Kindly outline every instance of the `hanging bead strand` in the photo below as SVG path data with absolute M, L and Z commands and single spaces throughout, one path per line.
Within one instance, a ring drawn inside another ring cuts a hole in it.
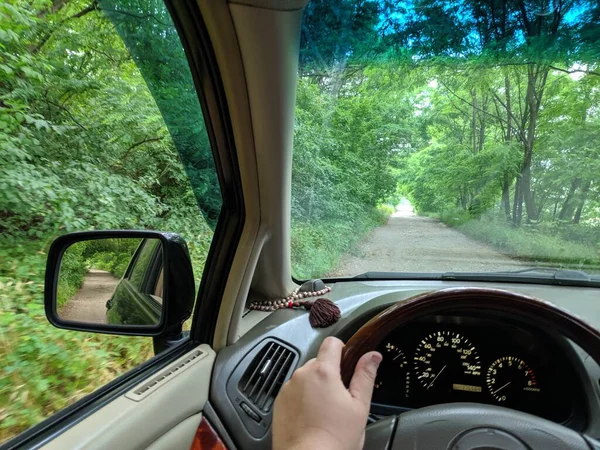
M 296 288 L 292 293 L 285 298 L 281 299 L 250 303 L 249 309 L 261 311 L 273 311 L 286 308 L 295 308 L 304 306 L 305 302 L 303 299 L 325 295 L 331 291 L 331 287 L 326 286 L 326 287 L 318 291 L 300 292 L 300 287 Z

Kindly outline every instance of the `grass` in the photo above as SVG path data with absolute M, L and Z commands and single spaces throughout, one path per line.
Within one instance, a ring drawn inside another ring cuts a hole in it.
M 370 230 L 386 223 L 390 212 L 388 207 L 370 211 L 365 211 L 361 214 L 355 214 L 351 217 L 344 219 L 335 219 L 310 222 L 305 222 L 298 220 L 292 222 L 291 258 L 294 277 L 298 279 L 308 279 L 325 277 L 338 265 L 343 254 L 353 251 L 357 245 Z
M 46 319 L 43 306 L 44 276 L 46 257 L 44 240 L 36 241 L 23 240 L 12 242 L 12 246 L 0 247 L 0 328 L 0 430 L 0 444 L 90 393 L 153 356 L 152 338 L 121 337 L 61 330 L 53 327 Z M 69 289 L 75 289 L 76 281 Z
M 455 210 L 448 210 L 437 214 L 429 214 L 473 239 L 484 243 L 514 258 L 532 263 L 532 265 L 553 266 L 596 272 L 600 269 L 600 229 L 587 229 L 583 224 L 577 228 L 569 224 L 551 223 L 544 223 L 533 225 L 524 225 L 520 227 L 514 227 L 493 215 L 485 215 L 476 219 L 471 217 L 467 211 Z

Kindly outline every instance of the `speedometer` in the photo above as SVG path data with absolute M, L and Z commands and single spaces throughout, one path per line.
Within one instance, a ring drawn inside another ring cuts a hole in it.
M 451 391 L 482 392 L 482 387 L 480 383 L 481 375 L 481 366 L 480 359 L 475 347 L 467 338 L 456 332 L 447 330 L 432 333 L 422 339 L 415 350 L 414 361 L 414 367 L 415 375 L 420 385 L 428 391 L 447 392 Z

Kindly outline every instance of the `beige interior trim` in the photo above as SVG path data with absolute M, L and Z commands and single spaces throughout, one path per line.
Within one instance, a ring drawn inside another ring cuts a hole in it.
M 253 277 L 251 287 L 253 294 L 267 298 L 277 298 L 287 295 L 294 287 L 291 275 L 290 252 L 291 172 L 298 57 L 302 10 L 282 11 L 263 9 L 232 3 L 230 8 L 242 56 L 252 120 L 259 184 L 261 228 L 263 245 Z M 244 304 L 238 304 L 233 314 L 227 342 L 234 342 L 238 335 L 237 331 Z
M 216 354 L 208 345 L 197 346 L 205 355 L 187 369 L 182 371 L 142 400 L 134 401 L 124 395 L 111 402 L 69 429 L 42 448 L 50 450 L 81 449 L 91 450 L 102 449 L 136 450 L 145 448 L 159 440 L 173 429 L 183 426 L 170 437 L 181 439 L 180 433 L 190 429 L 190 423 L 182 424 L 189 418 L 199 416 L 208 398 L 212 371 Z M 137 386 L 130 391 L 136 391 Z
M 196 414 L 183 421 L 163 435 L 149 446 L 148 446 L 146 450 L 190 450 L 196 431 L 202 419 L 202 414 Z
M 226 94 L 240 169 L 246 217 L 239 245 L 236 252 L 222 301 L 213 339 L 213 348 L 217 351 L 228 344 L 227 338 L 234 309 L 237 303 L 243 305 L 248 294 L 252 277 L 261 246 L 256 244 L 259 240 L 260 214 L 260 202 L 257 167 L 254 146 L 254 138 L 251 123 L 251 117 L 245 78 L 240 52 L 227 0 L 197 0 L 209 34 L 220 71 L 223 85 Z
M 226 0 L 197 0 L 213 45 L 228 103 L 242 181 L 246 218 L 240 242 L 236 252 L 220 309 L 212 345 L 217 350 L 236 341 L 239 335 L 238 328 L 251 287 L 259 297 L 277 297 L 285 295 L 295 287 L 291 278 L 289 254 L 289 233 L 291 158 L 297 63 L 297 55 L 302 11 L 277 11 L 236 4 L 228 5 Z M 262 48 L 269 48 L 269 52 L 261 52 Z M 288 167 L 282 171 L 273 167 Z

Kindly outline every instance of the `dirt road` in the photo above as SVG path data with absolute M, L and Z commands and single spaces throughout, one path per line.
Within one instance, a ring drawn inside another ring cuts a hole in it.
M 487 271 L 517 270 L 527 265 L 511 258 L 483 244 L 469 238 L 457 231 L 431 218 L 416 216 L 408 204 L 390 217 L 387 224 L 374 230 L 359 246 L 357 250 L 343 257 L 338 268 L 330 276 L 351 276 L 370 271 L 399 272 L 441 272 L 454 271 L 463 272 L 472 271 L 476 272 Z
M 120 280 L 111 275 L 109 272 L 95 269 L 91 269 L 86 275 L 82 287 L 64 307 L 59 314 L 63 319 L 83 322 L 100 323 L 106 323 L 106 302 L 111 296 Z

